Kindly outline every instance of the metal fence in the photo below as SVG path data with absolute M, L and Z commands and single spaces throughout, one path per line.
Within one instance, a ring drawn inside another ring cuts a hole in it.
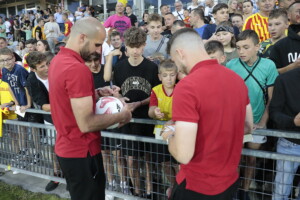
M 166 142 L 148 137 L 142 137 L 106 131 L 102 131 L 102 152 L 107 181 L 106 194 L 125 199 L 137 199 L 142 198 L 167 200 L 167 195 L 175 181 L 175 175 L 179 169 L 178 163 L 172 158 L 168 152 Z M 272 199 L 273 194 L 276 191 L 288 193 L 287 197 L 273 198 L 274 199 L 296 199 L 299 192 L 299 173 L 297 169 L 300 162 L 300 156 L 289 155 L 280 153 L 276 153 L 276 147 L 277 139 L 282 137 L 287 138 L 295 138 L 300 139 L 300 134 L 268 130 L 257 130 L 254 134 L 259 135 L 268 136 L 268 142 L 263 145 L 260 150 L 243 149 L 239 170 L 241 175 L 240 181 L 242 186 L 240 188 L 234 199 L 242 199 L 241 194 L 247 190 L 251 200 L 258 199 L 267 200 Z M 5 120 L 3 126 L 3 135 L 0 139 L 0 167 L 38 177 L 65 183 L 63 176 L 58 164 L 53 150 L 55 142 L 56 132 L 54 126 L 35 123 L 22 122 L 13 120 Z M 139 119 L 133 119 L 131 123 L 162 124 L 165 122 L 151 120 Z M 284 181 L 275 179 L 276 174 L 281 173 Z M 292 166 L 293 170 L 286 172 L 281 171 L 288 166 Z M 246 172 L 252 170 L 254 172 L 253 176 L 248 176 Z M 255 163 L 249 163 L 249 157 L 255 158 Z M 284 167 L 276 167 L 276 163 L 281 163 Z M 41 113 L 45 112 L 34 110 L 30 112 Z M 249 184 L 249 189 L 245 185 Z

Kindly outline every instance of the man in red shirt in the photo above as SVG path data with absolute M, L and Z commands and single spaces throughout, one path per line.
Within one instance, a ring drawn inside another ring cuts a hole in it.
M 92 74 L 89 69 L 85 64 L 84 60 L 87 56 L 100 49 L 105 37 L 105 32 L 104 28 L 96 18 L 87 17 L 76 22 L 73 28 L 68 41 L 65 47 L 61 47 L 60 51 L 51 62 L 49 73 L 49 93 L 50 97 L 52 118 L 57 131 L 57 136 L 55 150 L 60 165 L 66 180 L 71 196 L 71 200 L 94 200 L 105 199 L 105 178 L 101 153 L 101 135 L 100 131 L 116 123 L 126 124 L 131 118 L 131 113 L 126 104 L 120 113 L 99 115 L 95 115 L 95 104 L 96 98 Z M 98 90 L 99 96 L 109 95 L 120 90 L 115 87 L 111 88 L 108 87 Z
M 238 165 L 240 160 L 243 141 L 244 132 L 251 132 L 252 128 L 252 113 L 247 90 L 243 80 L 232 71 L 218 64 L 217 60 L 211 60 L 204 48 L 204 45 L 199 35 L 195 30 L 186 28 L 180 30 L 175 33 L 168 44 L 167 50 L 178 67 L 180 71 L 188 75 L 176 85 L 173 95 L 173 115 L 172 120 L 175 121 L 175 125 L 166 125 L 163 131 L 163 138 L 168 141 L 170 152 L 178 162 L 182 163 L 179 171 L 176 177 L 177 184 L 174 186 L 171 199 L 175 200 L 188 199 L 231 200 L 235 191 L 238 186 Z

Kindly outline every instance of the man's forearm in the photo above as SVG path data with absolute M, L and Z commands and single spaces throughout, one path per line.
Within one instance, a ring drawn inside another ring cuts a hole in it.
M 285 67 L 278 69 L 278 71 L 281 75 L 282 74 L 286 72 L 294 69 L 298 67 L 296 63 L 292 63 L 290 64 Z
M 110 126 L 114 124 L 118 123 L 124 120 L 125 118 L 124 113 L 122 112 L 118 113 L 112 114 L 106 114 L 96 115 L 94 114 L 89 117 L 87 121 L 87 130 L 83 131 L 86 132 L 92 132 L 101 130 L 105 129 Z

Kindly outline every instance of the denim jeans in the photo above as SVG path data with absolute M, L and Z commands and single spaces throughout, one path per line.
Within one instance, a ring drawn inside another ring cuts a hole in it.
M 273 197 L 272 200 L 288 200 L 291 192 L 294 176 L 300 164 L 300 163 L 296 162 L 277 160 L 276 169 L 275 185 L 273 193 Z M 300 145 L 291 142 L 283 138 L 279 138 L 277 145 L 277 152 L 283 154 L 300 156 Z M 298 195 L 298 200 L 300 199 Z

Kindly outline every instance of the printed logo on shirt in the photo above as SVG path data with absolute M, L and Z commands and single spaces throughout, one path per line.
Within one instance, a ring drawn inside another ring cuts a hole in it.
M 289 63 L 293 63 L 296 62 L 297 59 L 300 59 L 300 53 L 296 52 L 292 53 L 288 53 L 288 59 Z
M 9 84 L 11 88 L 14 92 L 16 94 L 20 94 L 20 87 L 19 89 L 17 82 L 18 84 L 18 76 L 17 76 L 13 74 L 7 74 L 8 78 L 7 79 L 9 82 Z
M 148 95 L 150 95 L 151 91 L 152 88 L 150 83 L 145 79 L 141 77 L 133 76 L 134 77 L 130 77 L 125 80 L 121 87 L 122 95 L 125 96 L 129 91 L 134 90 L 140 90 L 144 92 Z
M 114 27 L 121 33 L 122 36 L 123 34 L 128 27 L 129 27 L 127 23 L 124 21 L 119 20 L 121 21 L 117 21 L 114 23 Z

